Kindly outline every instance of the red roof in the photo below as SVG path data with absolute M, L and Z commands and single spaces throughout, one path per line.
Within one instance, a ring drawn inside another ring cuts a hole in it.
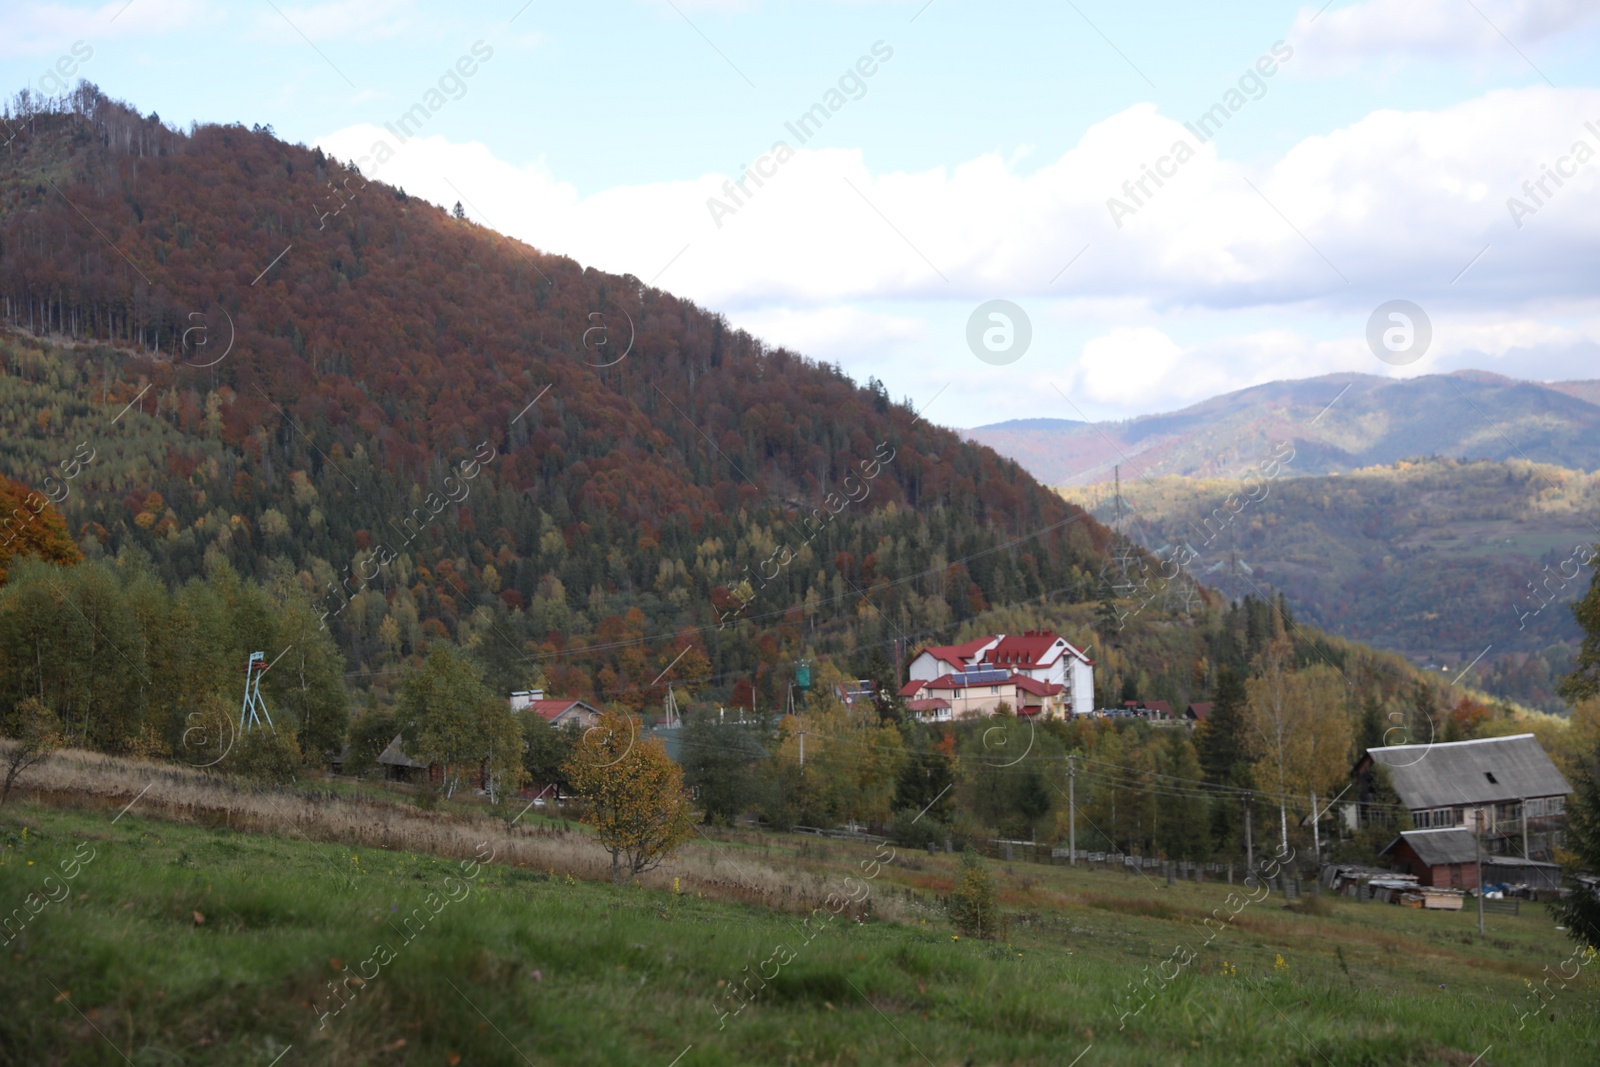
M 920 650 L 918 654 L 927 653 L 943 662 L 964 670 L 971 660 L 983 647 L 991 642 L 993 638 L 983 637 L 962 644 L 947 646 L 926 646 Z
M 925 698 L 907 701 L 906 708 L 913 712 L 921 712 L 944 709 L 948 709 L 952 706 L 949 701 L 941 698 Z
M 953 690 L 971 688 L 981 688 L 996 685 L 1012 684 L 1016 680 L 1015 676 L 1008 677 L 997 682 L 984 682 L 980 683 L 964 682 L 958 682 L 955 675 L 944 675 L 938 679 L 924 684 L 924 688 L 931 690 L 938 689 Z
M 1019 690 L 1038 696 L 1053 696 L 1063 691 L 1064 686 L 1054 683 L 1047 683 L 1019 675 L 1013 675 L 1008 681 L 1014 683 Z
M 1004 636 L 995 647 L 987 653 L 986 660 L 1001 668 L 1012 667 L 1037 668 L 1055 660 L 1064 649 L 1057 647 L 1058 637 L 1053 632 L 1041 631 L 1029 631 L 1021 635 Z
M 1019 690 L 1038 696 L 1048 696 L 1055 695 L 1063 691 L 1064 687 L 1059 684 L 1042 682 L 1023 675 L 1012 674 L 995 682 L 957 682 L 955 675 L 945 675 L 933 682 L 917 683 L 927 689 L 953 690 L 1001 685 L 1015 686 Z
M 552 722 L 564 713 L 577 706 L 592 714 L 599 714 L 582 701 L 577 699 L 542 699 L 532 701 L 526 706 L 536 712 L 547 721 Z
M 1213 706 L 1213 702 L 1192 702 L 1189 706 L 1189 712 L 1191 716 L 1197 720 L 1204 721 L 1208 716 Z
M 1158 712 L 1167 717 L 1172 717 L 1172 710 L 1169 702 L 1162 700 L 1154 700 L 1146 702 L 1146 706 L 1149 710 Z
M 920 680 L 912 680 L 901 687 L 899 691 L 900 696 L 909 698 L 914 697 L 916 693 L 920 692 L 927 683 Z

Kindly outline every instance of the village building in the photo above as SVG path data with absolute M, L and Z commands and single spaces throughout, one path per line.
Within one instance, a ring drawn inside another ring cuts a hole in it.
M 1374 767 L 1382 766 L 1417 832 L 1460 828 L 1469 842 L 1481 819 L 1484 852 L 1492 857 L 1513 856 L 1548 862 L 1565 841 L 1565 806 L 1571 787 L 1531 733 L 1446 743 L 1369 748 L 1352 771 L 1359 790 L 1359 800 L 1344 806 L 1346 825 L 1352 832 L 1364 825 L 1392 824 L 1392 813 L 1375 807 Z M 1430 843 L 1428 856 L 1436 857 L 1445 846 Z M 1416 863 L 1438 866 L 1418 852 Z
M 1450 828 L 1406 831 L 1397 836 L 1382 852 L 1401 873 L 1415 876 L 1419 885 L 1433 888 L 1476 889 L 1481 885 L 1491 892 L 1497 886 L 1522 887 L 1539 892 L 1557 891 L 1561 884 L 1560 864 L 1511 856 L 1481 855 L 1481 873 L 1479 846 L 1468 827 Z
M 907 683 L 900 693 L 909 700 L 940 698 L 950 700 L 953 719 L 992 713 L 1003 702 L 1020 714 L 1053 717 L 1093 714 L 1093 661 L 1084 653 L 1050 631 L 1027 631 L 1019 635 L 991 635 L 957 645 L 924 647 L 910 660 Z
M 514 715 L 530 709 L 555 727 L 562 728 L 569 722 L 576 722 L 583 730 L 598 725 L 601 712 L 581 700 L 566 698 L 547 698 L 542 689 L 512 692 L 509 699 L 509 708 Z

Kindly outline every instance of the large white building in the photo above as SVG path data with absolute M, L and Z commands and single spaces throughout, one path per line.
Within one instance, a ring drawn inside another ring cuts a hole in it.
M 913 657 L 908 669 L 908 682 L 901 693 L 912 699 L 942 698 L 950 702 L 955 718 L 990 713 L 1002 701 L 1023 714 L 1041 714 L 1048 717 L 1092 714 L 1094 706 L 1093 663 L 1084 653 L 1050 631 L 1028 631 L 1020 635 L 994 635 L 951 646 L 926 646 Z

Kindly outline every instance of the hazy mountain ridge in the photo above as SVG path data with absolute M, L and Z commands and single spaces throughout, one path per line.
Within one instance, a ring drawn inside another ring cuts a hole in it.
M 1526 460 L 1589 472 L 1600 468 L 1600 382 L 1542 383 L 1519 381 L 1480 370 L 1403 379 L 1351 373 L 1268 383 L 1218 396 L 1175 412 L 1145 416 L 1121 422 L 1073 423 L 1066 420 L 1019 420 L 968 430 L 967 437 L 1012 457 L 1049 485 L 1081 485 L 1110 480 L 1114 468 L 1121 464 L 1123 480 L 1166 475 L 1206 477 L 1228 476 L 1255 462 L 1278 442 L 1289 440 L 1297 450 L 1290 471 L 1297 476 L 1342 473 L 1428 455 L 1459 459 Z

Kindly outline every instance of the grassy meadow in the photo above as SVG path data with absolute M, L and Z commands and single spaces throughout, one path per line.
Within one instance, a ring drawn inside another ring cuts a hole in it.
M 1533 1003 L 1525 983 L 1555 974 L 1572 947 L 1539 906 L 1489 918 L 1488 938 L 1477 936 L 1474 916 L 1325 899 L 1302 913 L 1275 895 L 1244 906 L 1208 946 L 1201 921 L 1242 886 L 1164 882 L 1119 872 L 992 862 L 1010 928 L 1004 943 L 957 938 L 937 904 L 956 880 L 956 857 L 793 835 L 711 831 L 639 886 L 617 888 L 593 879 L 598 851 L 583 835 L 472 812 L 381 809 L 358 796 L 234 793 L 241 808 L 267 800 L 285 815 L 281 824 L 228 825 L 200 804 L 201 784 L 152 788 L 119 816 L 138 790 L 67 793 L 62 782 L 140 770 L 101 759 L 40 774 L 48 788 L 0 807 L 0 903 L 28 920 L 6 930 L 0 1062 L 23 1064 L 398 1064 L 1074 1064 L 1539 1065 L 1600 1063 L 1596 978 L 1586 972 L 1518 1030 L 1518 1015 Z M 406 819 L 438 824 L 428 849 L 339 844 L 299 807 L 350 808 L 351 826 Z M 731 984 L 746 983 L 748 1005 L 732 1015 Z M 829 893 L 854 893 L 860 905 L 822 904 Z M 1141 996 L 1129 984 L 1159 974 Z

